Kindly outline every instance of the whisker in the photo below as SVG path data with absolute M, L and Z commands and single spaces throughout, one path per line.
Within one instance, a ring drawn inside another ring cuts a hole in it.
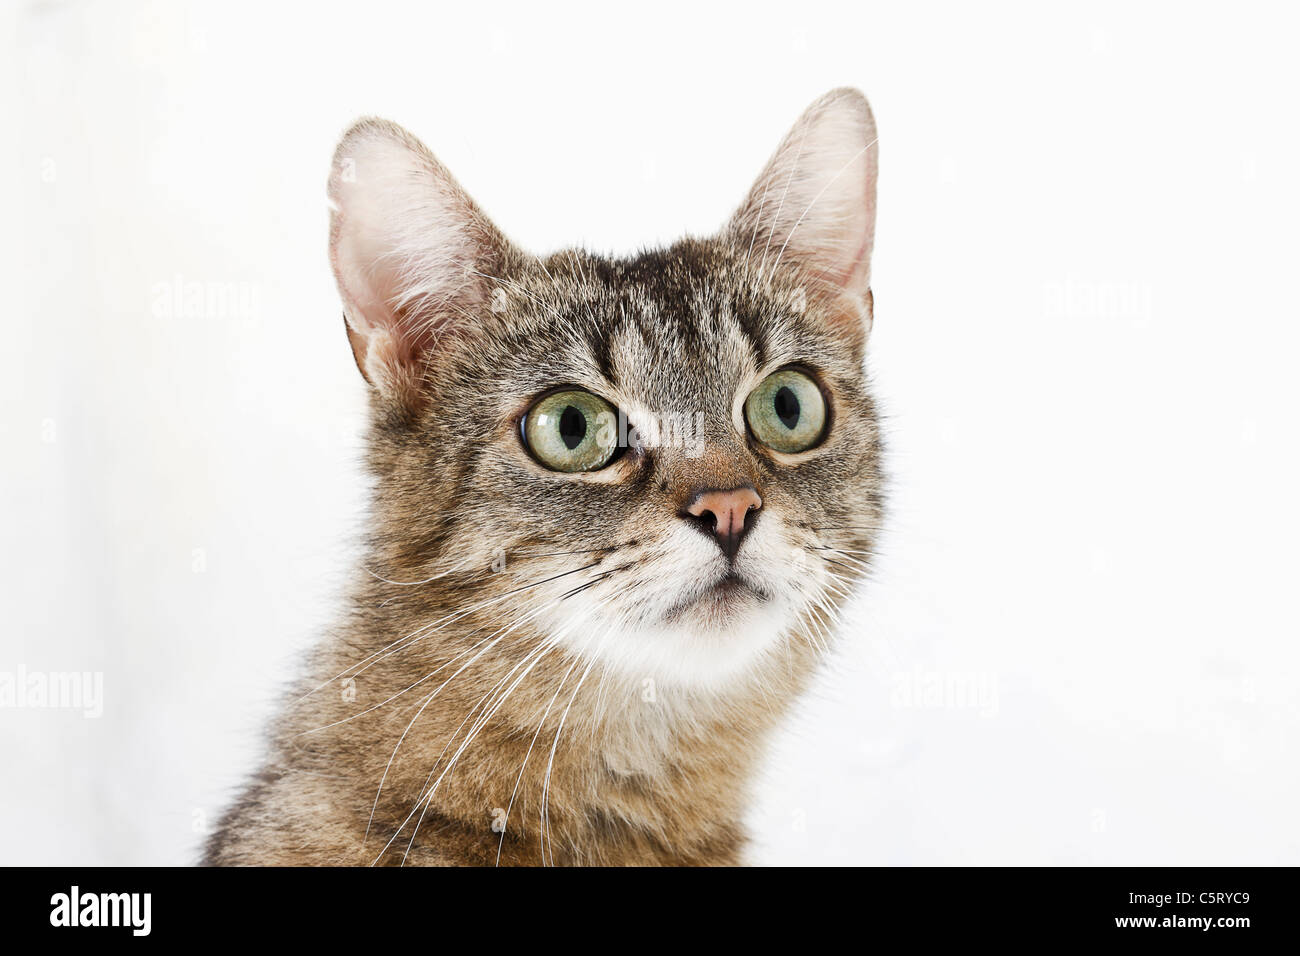
M 421 809 L 402 859 L 403 866 L 417 837 L 421 825 L 438 787 L 482 729 L 531 670 L 556 646 L 556 641 L 544 639 L 504 677 L 500 680 L 474 705 L 453 734 L 426 778 L 424 786 L 429 791 L 418 794 L 416 806 L 395 833 L 389 844 L 398 836 L 417 807 Z M 533 655 L 537 654 L 536 659 L 505 692 L 488 704 L 467 733 L 465 738 L 437 780 L 429 788 L 429 782 L 447 749 L 476 710 L 485 704 L 510 676 Z
M 598 560 L 584 566 L 556 574 L 536 582 L 513 589 L 484 601 L 468 609 L 453 612 L 438 620 L 422 626 L 404 637 L 369 655 L 361 661 L 350 665 L 341 672 L 300 697 L 295 703 L 299 703 L 341 678 L 348 676 L 355 677 L 374 664 L 406 648 L 397 646 L 410 640 L 430 628 L 439 629 L 468 615 L 507 598 L 566 576 L 597 566 L 601 562 Z M 350 675 L 349 671 L 361 667 Z
M 398 698 L 431 678 L 446 668 L 474 650 L 493 637 L 493 634 L 489 634 L 470 647 L 464 650 L 403 690 L 380 702 L 358 713 L 323 726 L 294 735 L 298 737 L 324 730 L 358 718 Z M 564 598 L 562 596 L 553 603 L 558 603 Z
M 390 757 L 381 778 L 363 839 L 368 836 L 388 772 L 404 739 L 411 728 L 438 693 L 460 674 L 500 641 L 511 631 L 519 626 L 530 617 L 542 612 L 551 605 L 543 605 L 543 608 L 536 609 L 514 623 L 454 673 L 427 697 L 398 740 Z M 559 604 L 559 598 L 552 603 Z
M 527 764 L 537 740 L 545 724 L 546 719 L 569 677 L 580 661 L 581 656 L 575 656 L 572 662 L 561 679 L 544 712 L 523 759 L 510 800 L 507 805 L 506 812 L 499 841 L 496 865 L 499 864 L 509 817 Z M 590 635 L 581 650 L 585 651 L 587 645 L 591 639 Z M 607 604 L 608 600 L 597 607 Z
M 561 717 L 552 746 L 544 781 L 541 804 L 539 836 L 541 840 L 543 863 L 546 864 L 546 835 L 549 831 L 549 790 L 555 755 L 559 740 L 569 712 L 596 659 L 592 657 L 580 678 Z M 551 865 L 554 865 L 553 843 Z
M 536 647 L 505 676 L 496 683 L 473 707 L 450 737 L 426 778 L 415 804 L 380 853 L 375 862 L 381 858 L 418 810 L 419 815 L 403 857 L 403 865 L 413 845 L 423 820 L 442 781 L 452 770 L 460 758 L 486 724 L 535 666 L 558 645 L 567 631 L 562 631 L 553 636 L 543 638 Z M 535 653 L 537 657 L 505 692 L 492 701 L 472 726 L 443 771 L 430 788 L 429 783 L 447 751 L 478 708 L 484 705 L 511 675 L 527 662 Z
M 483 696 L 472 708 L 452 735 L 434 763 L 417 798 L 416 804 L 397 828 L 372 865 L 380 860 L 419 809 L 420 814 L 403 858 L 404 863 L 412 847 L 422 821 L 442 781 L 454 767 L 461 756 L 486 724 L 504 704 L 506 700 L 546 654 L 559 644 L 568 629 L 568 622 L 554 634 L 543 638 L 534 649 L 520 661 Z M 527 668 L 504 693 L 492 701 L 471 727 L 448 764 L 430 788 L 429 783 L 450 746 L 473 715 L 517 670 L 527 664 Z M 567 595 L 562 595 L 532 613 L 538 613 L 561 604 Z M 443 686 L 445 686 L 467 667 L 480 657 L 481 653 L 451 676 Z M 604 572 L 595 583 L 609 576 L 612 572 Z M 382 792 L 383 781 L 381 780 L 380 788 Z M 512 629 L 522 622 L 512 625 Z M 372 819 L 375 810 L 372 806 Z M 377 793 L 376 806 L 379 798 Z M 532 657 L 532 664 L 528 663 Z
M 408 587 L 426 584 L 466 569 L 469 565 L 461 565 L 436 574 L 420 581 L 406 582 L 395 581 L 387 578 L 368 568 L 363 569 L 377 579 L 388 584 L 401 587 Z

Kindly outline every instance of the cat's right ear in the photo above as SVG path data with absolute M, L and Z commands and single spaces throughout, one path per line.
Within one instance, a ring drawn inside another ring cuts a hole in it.
M 797 267 L 820 288 L 861 298 L 869 297 L 871 256 L 874 240 L 878 148 L 875 122 L 865 96 L 855 89 L 839 88 L 814 101 L 786 136 L 727 228 L 732 239 L 760 269 L 773 270 L 784 263 Z
M 445 169 L 420 142 L 394 123 L 366 118 L 347 131 L 336 150 L 328 188 L 331 205 L 330 258 L 343 302 L 349 338 L 360 373 L 385 396 L 409 408 L 420 404 L 426 371 L 435 357 L 467 332 L 466 324 L 490 305 L 493 276 L 498 276 L 507 242 Z

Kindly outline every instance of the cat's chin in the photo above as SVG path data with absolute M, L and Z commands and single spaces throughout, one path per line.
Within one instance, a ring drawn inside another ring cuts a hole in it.
M 788 626 L 787 616 L 773 602 L 750 591 L 712 591 L 658 627 L 648 629 L 644 636 L 657 673 L 669 684 L 688 688 L 720 691 L 746 678 L 779 644 Z
M 663 622 L 670 626 L 681 626 L 701 630 L 727 630 L 736 616 L 769 602 L 770 598 L 763 590 L 734 573 L 728 573 L 718 582 L 699 594 L 693 595 L 677 604 L 664 614 Z
M 787 608 L 751 584 L 728 577 L 702 592 L 690 596 L 653 620 L 615 626 L 599 625 L 596 642 L 585 644 L 583 656 L 596 656 L 605 667 L 642 686 L 648 678 L 661 685 L 694 691 L 722 692 L 746 680 L 780 644 L 791 623 Z

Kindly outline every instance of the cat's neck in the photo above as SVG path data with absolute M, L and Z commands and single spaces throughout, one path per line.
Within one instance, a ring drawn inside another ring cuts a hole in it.
M 498 641 L 500 622 L 470 614 L 432 628 L 406 602 L 393 595 L 376 602 L 370 590 L 346 630 L 324 646 L 317 662 L 318 684 L 289 714 L 283 759 L 350 791 L 358 828 L 367 826 L 363 862 L 476 862 L 569 863 L 737 862 L 742 848 L 741 823 L 750 779 L 769 732 L 812 671 L 812 655 L 788 654 L 726 690 L 697 691 L 614 674 L 551 645 L 547 632 L 522 627 Z

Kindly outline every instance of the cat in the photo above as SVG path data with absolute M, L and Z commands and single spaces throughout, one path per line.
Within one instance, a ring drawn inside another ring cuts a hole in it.
M 207 841 L 205 864 L 726 865 L 746 863 L 745 810 L 765 741 L 823 660 L 845 600 L 868 573 L 884 507 L 880 432 L 864 369 L 873 305 L 869 282 L 874 233 L 878 150 L 873 116 L 861 92 L 838 88 L 812 104 L 781 143 L 737 212 L 718 234 L 619 259 L 571 249 L 538 259 L 511 244 L 420 142 L 390 122 L 365 118 L 344 135 L 332 163 L 329 253 L 344 307 L 345 331 L 372 401 L 368 459 L 377 489 L 364 569 L 345 620 L 320 644 L 270 732 L 270 755 Z

